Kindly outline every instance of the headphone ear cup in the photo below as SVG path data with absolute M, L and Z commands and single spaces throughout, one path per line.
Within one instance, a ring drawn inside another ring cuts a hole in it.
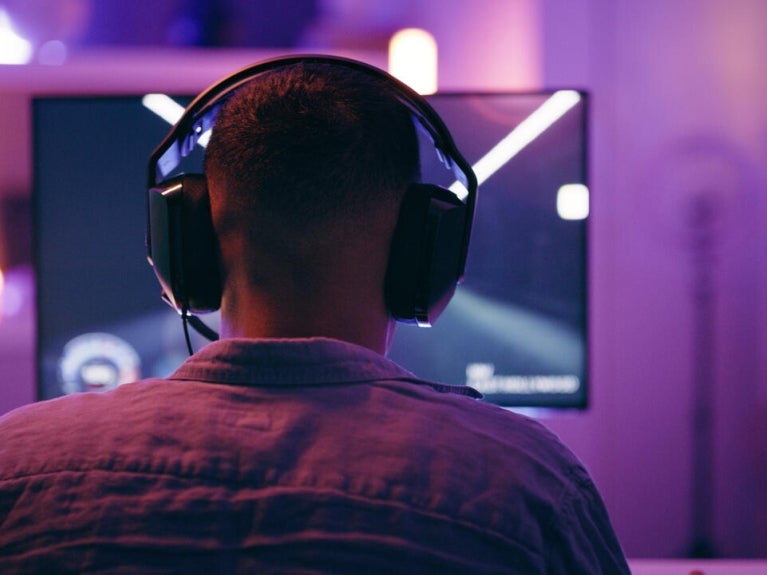
M 387 307 L 392 315 L 401 322 L 429 326 L 434 323 L 451 299 L 462 272 L 462 258 L 467 214 L 465 205 L 451 192 L 441 187 L 429 184 L 411 184 L 403 198 L 398 221 L 391 244 L 385 287 Z
M 149 191 L 148 244 L 150 261 L 163 290 L 163 297 L 178 311 L 198 314 L 211 312 L 220 308 L 221 286 L 218 245 L 212 219 L 206 181 L 203 175 L 191 174 L 174 178 Z

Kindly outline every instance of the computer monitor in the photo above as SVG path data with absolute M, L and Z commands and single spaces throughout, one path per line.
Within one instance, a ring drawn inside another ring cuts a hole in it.
M 451 130 L 460 150 L 475 167 L 481 182 L 466 278 L 435 327 L 398 326 L 390 357 L 423 378 L 479 388 L 487 401 L 510 407 L 582 408 L 588 404 L 587 271 L 588 190 L 586 176 L 588 98 L 582 93 L 567 90 L 546 92 L 437 94 L 427 97 Z M 169 375 L 188 355 L 179 315 L 160 301 L 158 284 L 146 260 L 144 239 L 147 157 L 169 128 L 168 123 L 145 105 L 141 94 L 122 96 L 71 96 L 34 98 L 33 107 L 35 247 L 38 290 L 38 397 L 44 399 L 87 390 L 103 390 L 142 377 Z M 430 173 L 431 163 L 424 162 L 424 180 L 451 185 L 444 173 Z M 196 349 L 207 343 L 200 338 L 192 339 Z M 182 107 L 190 97 L 175 97 Z M 217 316 L 204 318 L 216 327 Z

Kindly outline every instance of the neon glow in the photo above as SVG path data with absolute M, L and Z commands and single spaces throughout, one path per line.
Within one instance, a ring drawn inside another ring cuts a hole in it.
M 416 28 L 406 28 L 395 33 L 391 38 L 389 44 L 389 72 L 420 94 L 434 94 L 437 90 L 438 64 L 438 52 L 436 40 L 428 31 Z
M 165 94 L 154 93 L 146 94 L 142 99 L 142 104 L 151 111 L 171 125 L 175 125 L 180 119 L 184 112 L 184 107 Z M 211 134 L 209 130 L 201 135 L 197 142 L 200 147 L 206 147 Z
M 147 94 L 142 99 L 142 104 L 161 118 L 172 125 L 180 119 L 185 108 L 166 95 L 162 94 Z
M 31 59 L 33 51 L 32 44 L 27 40 L 15 32 L 8 14 L 0 6 L 0 64 L 22 65 L 28 63 Z
M 567 220 L 582 220 L 587 218 L 589 214 L 589 191 L 586 185 L 580 184 L 565 184 L 559 188 L 557 195 L 557 212 L 560 218 Z
M 519 124 L 506 136 L 502 139 L 478 161 L 474 164 L 473 169 L 477 177 L 478 186 L 484 182 L 553 124 L 582 99 L 577 91 L 569 90 L 561 90 L 556 92 Z M 463 200 L 466 196 L 466 192 L 461 182 L 455 182 L 449 189 Z

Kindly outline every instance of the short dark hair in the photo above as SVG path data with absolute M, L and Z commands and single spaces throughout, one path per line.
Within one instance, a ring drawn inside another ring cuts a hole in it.
M 355 217 L 376 202 L 389 205 L 400 200 L 408 184 L 419 177 L 418 139 L 410 112 L 397 99 L 391 85 L 373 75 L 339 64 L 301 62 L 263 73 L 239 89 L 223 106 L 217 118 L 206 153 L 205 166 L 208 177 L 218 179 L 222 189 L 222 200 L 241 215 L 257 210 L 300 229 L 313 227 L 334 221 L 337 215 Z

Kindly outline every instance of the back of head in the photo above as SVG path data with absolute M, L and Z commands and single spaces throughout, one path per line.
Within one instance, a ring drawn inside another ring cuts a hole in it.
M 341 242 L 349 242 L 369 228 L 379 213 L 395 211 L 409 183 L 417 179 L 419 170 L 418 143 L 410 112 L 398 101 L 389 84 L 362 71 L 329 63 L 302 62 L 275 69 L 261 74 L 239 89 L 224 105 L 218 116 L 206 154 L 206 170 L 217 233 L 223 242 L 231 234 L 245 237 L 255 246 L 266 243 L 284 256 L 307 255 Z

